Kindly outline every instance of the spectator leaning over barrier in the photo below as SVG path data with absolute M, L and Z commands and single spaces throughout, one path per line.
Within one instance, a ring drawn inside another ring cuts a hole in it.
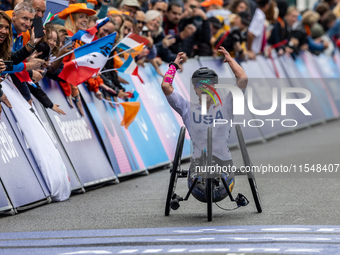
M 120 40 L 122 39 L 130 33 L 133 32 L 134 23 L 134 19 L 130 16 L 124 15 L 124 20 L 122 25 L 120 29 Z
M 108 6 L 110 1 L 108 0 L 108 2 L 106 1 L 101 1 L 100 5 L 100 9 L 98 11 L 97 17 L 100 19 L 105 18 L 108 12 Z M 69 6 L 72 4 L 81 3 L 85 3 L 88 9 L 94 9 L 97 2 L 96 0 L 87 0 L 89 1 L 83 0 L 78 0 L 80 1 L 74 0 L 69 0 Z M 51 23 L 56 24 L 63 25 L 64 27 L 65 20 L 60 18 L 61 17 L 57 16 L 51 21 Z
M 229 15 L 233 13 L 234 14 L 236 14 L 242 12 L 248 12 L 250 13 L 249 5 L 247 0 L 231 0 L 226 9 L 230 11 L 230 13 L 228 16 L 228 18 L 224 19 L 224 24 L 226 24 L 228 26 L 230 25 L 229 19 Z M 227 31 L 229 28 L 229 27 L 227 27 Z
M 146 25 L 145 18 L 145 14 L 144 12 L 139 10 L 139 11 L 136 12 L 135 23 L 133 29 L 134 33 L 138 34 L 140 35 L 142 31 L 142 28 Z
M 286 15 L 285 14 L 284 18 L 287 23 L 287 29 L 289 33 L 291 33 L 293 25 L 298 21 L 299 12 L 295 6 L 289 6 L 287 10 Z
M 313 40 L 317 43 L 321 43 L 325 41 L 327 41 L 329 45 L 328 46 L 323 52 L 325 54 L 328 56 L 332 56 L 334 52 L 334 46 L 331 39 L 330 38 L 325 32 L 321 24 L 317 23 L 315 23 L 311 29 L 311 36 Z M 311 51 L 313 54 L 318 55 L 322 52 L 314 51 Z M 333 12 L 332 14 L 334 15 Z
M 265 33 L 266 29 L 265 24 L 265 20 L 266 16 L 265 13 L 269 10 L 270 6 L 270 1 L 272 0 L 257 0 L 257 6 L 258 6 L 253 17 L 248 30 L 247 46 L 248 52 L 248 58 L 251 59 L 255 59 L 257 54 L 259 54 L 263 52 L 265 45 Z
M 296 38 L 299 42 L 298 47 L 302 50 L 306 50 L 322 52 L 324 50 L 328 47 L 329 43 L 326 41 L 322 43 L 317 43 L 312 39 L 311 34 L 311 29 L 315 23 L 317 23 L 319 19 L 319 14 L 313 11 L 307 11 L 303 14 L 302 19 L 303 20 L 297 23 L 296 23 L 293 29 L 292 33 L 292 37 Z
M 110 86 L 112 82 L 105 82 L 101 75 L 98 75 L 98 76 L 88 79 L 86 83 L 89 89 L 89 90 L 94 92 L 96 97 L 100 100 L 104 97 L 103 96 L 102 92 L 98 89 L 100 89 L 104 92 L 109 93 L 115 95 L 116 93 Z M 108 22 L 105 25 L 101 26 L 97 32 L 94 40 L 96 40 L 104 37 L 115 32 L 116 30 L 115 26 L 115 22 L 111 17 Z
M 329 5 L 327 3 L 323 2 L 323 3 L 318 4 L 315 9 L 315 13 L 316 11 L 320 16 L 320 18 L 318 22 L 321 24 L 322 24 L 325 17 L 325 14 L 329 11 L 330 11 Z
M 32 34 L 32 30 L 31 28 L 33 19 L 35 14 L 34 10 L 30 4 L 21 2 L 16 5 L 13 11 L 12 16 L 12 32 L 13 30 L 12 43 L 13 41 L 12 51 L 17 51 L 21 49 L 25 45 L 23 39 L 23 33 L 29 30 Z M 27 82 L 21 82 L 16 76 L 12 74 L 11 77 L 13 82 L 26 100 L 30 103 L 32 102 L 31 94 L 30 93 L 30 89 L 26 83 Z M 37 70 L 44 61 L 33 57 L 31 61 L 37 62 L 34 68 L 27 68 L 27 62 L 25 71 L 29 71 L 29 76 L 34 82 L 38 82 L 42 77 L 41 73 Z M 35 40 L 34 35 L 27 44 L 26 47 L 31 53 L 40 39 Z M 20 70 L 13 70 L 13 72 L 17 72 Z M 26 37 L 26 41 L 28 40 Z
M 86 4 L 82 4 L 70 4 L 69 6 L 59 13 L 58 18 L 65 20 L 65 27 L 69 36 L 73 36 L 78 30 L 86 30 L 88 22 L 88 16 L 96 15 L 95 11 L 86 7 Z M 75 101 L 77 107 L 81 115 L 84 116 L 84 112 L 80 98 L 80 94 L 77 85 L 79 84 L 70 84 L 66 82 L 59 82 L 69 103 L 71 107 L 73 107 L 72 100 L 72 96 Z M 63 58 L 63 62 L 67 62 L 72 60 L 74 58 L 74 54 L 71 54 Z M 73 45 L 73 49 L 83 45 L 83 42 L 76 41 Z
M 223 24 L 215 17 L 209 17 L 208 20 L 210 24 L 210 28 L 211 34 L 210 44 L 212 48 L 213 52 L 213 55 L 216 56 L 217 52 L 217 51 L 214 46 L 216 41 L 219 37 L 220 35 L 225 33 L 227 31 L 223 28 Z
M 138 1 L 136 0 L 123 0 L 120 5 L 120 6 L 119 10 L 123 12 L 128 12 L 130 17 L 131 16 L 134 20 L 135 16 L 135 15 L 138 9 L 140 9 L 140 5 Z
M 183 8 L 178 2 L 173 1 L 169 4 L 168 9 L 164 16 L 162 25 L 164 30 L 165 38 L 165 42 L 170 42 L 168 46 L 172 52 L 176 54 L 181 51 L 183 51 L 182 44 L 183 40 L 190 36 L 196 31 L 196 27 L 194 25 L 190 24 L 183 29 L 183 31 L 180 31 L 179 26 L 181 16 Z M 182 57 L 184 62 L 187 60 L 187 56 L 185 52 Z M 168 45 L 164 42 L 164 46 Z M 173 42 L 175 42 L 171 45 L 169 45 Z
M 13 50 L 16 51 L 20 49 L 23 46 L 31 52 L 35 49 L 35 46 L 39 44 L 41 39 L 35 39 L 34 33 L 31 28 L 31 22 L 32 21 L 28 22 L 32 15 L 35 17 L 40 17 L 44 14 L 45 6 L 45 2 L 42 0 L 34 0 L 38 12 L 34 12 L 33 5 L 32 7 L 28 1 L 17 4 L 12 14 L 13 24 L 12 29 L 17 32 L 13 34 L 13 41 L 16 42 L 13 46 Z M 29 62 L 26 62 L 26 71 L 28 71 L 30 77 L 35 84 L 33 85 L 29 85 L 25 82 L 21 82 L 17 76 L 12 74 L 11 77 L 13 82 L 27 101 L 31 104 L 32 102 L 31 93 L 43 104 L 45 108 L 49 108 L 55 111 L 59 114 L 64 114 L 62 110 L 57 106 L 59 105 L 53 103 L 46 94 L 41 88 L 38 83 L 43 77 L 43 72 L 41 64 L 44 63 L 44 60 L 36 58 L 37 54 L 33 54 L 33 55 L 29 57 Z M 35 63 L 35 68 L 27 67 L 27 65 L 31 65 L 31 63 Z M 19 32 L 20 36 L 16 36 Z M 22 62 L 25 59 L 21 59 Z
M 159 53 L 156 44 L 156 39 L 162 36 L 164 37 L 164 33 L 161 25 L 162 23 L 162 16 L 160 12 L 154 10 L 150 10 L 146 12 L 145 16 L 146 28 L 143 30 L 148 32 L 148 36 L 144 36 L 149 42 L 146 46 L 149 51 L 147 55 L 145 60 L 151 63 L 154 67 L 156 71 L 159 75 L 163 76 L 158 66 L 162 64 L 162 59 L 157 58 L 157 55 L 163 56 L 161 55 L 165 53 L 163 52 Z M 164 51 L 170 51 L 167 47 Z M 140 60 L 141 56 L 139 56 Z M 162 39 L 165 40 L 167 39 Z
M 29 71 L 37 68 L 45 61 L 38 59 L 31 59 L 31 62 L 22 63 L 22 61 L 26 59 L 33 51 L 33 49 L 27 45 L 18 49 L 17 51 L 12 51 L 11 45 L 13 44 L 12 33 L 13 28 L 10 17 L 4 12 L 0 12 L 1 37 L 0 48 L 0 58 L 3 60 L 12 60 L 14 64 L 12 72 L 8 72 L 3 69 L 2 74 L 19 72 L 24 70 Z M 30 42 L 35 45 L 33 38 Z
M 156 47 L 158 56 L 159 56 L 162 61 L 169 62 L 173 61 L 176 57 L 176 54 L 173 54 L 169 47 L 175 43 L 175 39 L 170 36 L 166 37 L 164 33 L 164 31 L 162 27 L 162 15 L 157 11 L 151 10 L 146 13 L 146 17 L 145 21 L 147 22 L 147 27 L 149 28 L 153 42 Z
M 152 0 L 149 2 L 149 6 L 148 10 L 154 10 L 158 11 L 162 14 L 163 18 L 168 9 L 168 0 Z
M 203 56 L 208 56 L 212 54 L 210 44 L 210 35 L 211 37 L 210 25 L 206 14 L 200 7 L 200 2 L 196 0 L 188 0 L 188 4 L 190 8 L 194 9 L 192 16 L 182 19 L 179 26 L 181 31 L 185 31 L 188 25 L 195 25 L 196 30 L 192 35 L 185 39 L 184 39 L 182 44 L 183 50 L 187 55 L 188 57 L 192 57 L 196 55 Z
M 3 60 L 9 60 L 11 56 L 11 35 L 12 31 L 11 26 L 11 21 L 7 14 L 3 13 L 5 12 L 0 12 L 0 73 L 1 73 L 6 70 L 6 66 Z M 2 90 L 2 86 L 1 83 L 5 77 L 1 77 L 0 80 L 0 119 L 1 121 L 1 116 L 2 108 L 1 103 L 3 103 L 8 107 L 12 107 L 7 97 Z
M 326 33 L 327 31 L 327 35 L 331 38 L 333 42 L 336 47 L 340 47 L 340 39 L 339 41 L 340 35 L 340 18 L 336 18 L 335 22 L 334 20 L 334 16 L 333 16 L 329 14 L 329 16 L 325 18 L 325 19 L 324 23 L 327 28 Z
M 279 10 L 279 13 L 277 19 L 271 32 L 271 34 L 268 40 L 268 43 L 273 46 L 277 45 L 280 43 L 284 42 L 284 40 L 287 40 L 287 44 L 289 39 L 288 25 L 284 18 L 286 14 L 288 7 L 288 3 L 284 0 L 277 0 L 276 2 Z M 286 46 L 286 42 L 280 46 L 276 47 L 275 48 L 278 53 L 278 55 L 280 55 L 284 54 Z
M 106 72 L 99 75 L 103 82 L 104 83 L 99 85 L 102 91 L 104 99 L 111 101 L 111 96 L 113 96 L 114 101 L 118 102 L 117 97 L 122 99 L 126 99 L 128 95 L 125 91 L 125 88 L 120 84 L 128 84 L 128 82 L 123 79 L 119 77 L 116 71 L 112 71 L 110 72 Z M 110 21 L 100 28 L 97 34 L 98 39 L 108 35 L 110 31 L 112 33 L 113 26 L 115 22 L 113 18 L 110 18 Z M 113 58 L 106 62 L 103 70 L 111 70 L 117 67 L 114 64 L 116 58 Z M 116 51 L 112 51 L 109 58 L 116 54 Z M 113 108 L 114 106 L 112 103 L 111 105 Z
M 233 57 L 239 62 L 245 60 L 247 54 L 246 43 L 247 38 L 246 33 L 247 35 L 247 29 L 251 21 L 250 13 L 246 12 L 239 12 L 241 13 L 231 15 L 230 24 L 230 30 L 220 36 L 216 41 L 214 48 L 216 50 L 221 46 L 225 48 L 230 54 Z

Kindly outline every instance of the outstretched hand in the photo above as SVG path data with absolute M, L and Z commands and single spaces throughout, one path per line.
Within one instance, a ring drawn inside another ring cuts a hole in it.
M 224 47 L 220 46 L 218 50 L 218 52 L 219 52 L 223 54 L 225 58 L 223 62 L 228 62 L 228 63 L 232 61 L 233 59 L 230 55 L 229 53 Z
M 0 121 L 1 119 L 1 115 L 2 109 L 1 102 L 5 104 L 7 107 L 12 108 L 12 106 L 6 95 L 5 96 L 4 92 L 0 98 Z
M 174 63 L 178 65 L 179 69 L 182 70 L 182 64 L 184 60 L 184 54 L 183 52 L 179 52 L 174 62 Z

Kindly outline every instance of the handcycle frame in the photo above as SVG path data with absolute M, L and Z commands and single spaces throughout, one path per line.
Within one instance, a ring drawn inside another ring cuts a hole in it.
M 183 170 L 180 168 L 181 162 L 181 158 L 184 142 L 186 128 L 183 126 L 180 131 L 173 163 L 170 172 L 170 179 L 165 208 L 165 216 L 169 216 L 171 208 L 177 210 L 179 206 L 179 202 L 188 200 L 190 195 L 198 181 L 198 177 L 195 178 L 188 192 L 184 198 L 179 196 L 175 192 L 178 178 L 187 177 L 189 171 Z M 207 217 L 208 221 L 212 221 L 212 207 L 214 191 L 214 185 L 213 178 L 211 177 L 205 179 L 205 187 L 207 207 Z M 252 165 L 246 146 L 240 125 L 236 125 L 236 131 L 243 160 L 245 166 L 252 170 Z M 258 214 L 262 212 L 261 202 L 255 179 L 254 173 L 248 170 L 247 176 Z M 202 162 L 208 166 L 212 166 L 212 129 L 210 126 L 207 130 L 207 150 L 202 152 Z M 238 197 L 234 199 L 223 177 L 221 179 L 231 201 L 235 201 L 239 205 Z

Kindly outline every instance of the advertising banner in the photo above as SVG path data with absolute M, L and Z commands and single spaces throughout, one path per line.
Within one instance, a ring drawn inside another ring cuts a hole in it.
M 143 70 L 144 71 L 140 71 L 140 75 L 144 82 L 143 84 L 135 75 L 131 77 L 137 89 L 141 101 L 144 105 L 147 112 L 151 120 L 168 158 L 168 161 L 172 161 L 174 156 L 179 132 L 181 126 L 180 121 L 180 117 L 176 115 L 172 109 L 169 105 L 161 88 L 161 82 L 156 78 L 154 68 L 147 64 Z M 190 155 L 190 150 L 189 146 L 184 146 L 182 155 L 185 156 Z
M 47 115 L 46 111 L 36 98 L 35 99 L 33 95 L 34 101 L 34 108 L 39 116 L 46 130 L 50 136 L 60 155 L 66 167 L 71 184 L 71 189 L 73 190 L 77 190 L 82 188 L 83 187 L 71 163 L 69 158 L 64 149 L 62 143 L 61 145 L 60 139 L 51 123 Z M 48 111 L 52 111 L 51 109 L 47 109 Z
M 5 212 L 13 209 L 13 207 L 10 203 L 9 199 L 8 199 L 0 178 L 0 212 Z
M 145 109 L 141 106 L 136 118 L 130 125 L 127 130 L 122 126 L 120 125 L 124 111 L 123 107 L 117 104 L 113 105 L 106 101 L 98 100 L 91 91 L 91 94 L 83 83 L 79 88 L 98 130 L 114 170 L 118 177 L 145 170 L 147 165 L 145 164 L 155 164 L 160 162 L 161 156 L 162 147 L 158 148 L 160 152 L 160 158 L 151 159 L 151 155 L 146 153 L 155 149 L 157 149 L 157 140 L 155 140 L 155 147 L 152 147 L 152 142 L 153 138 L 151 133 L 153 126 L 144 121 L 148 116 L 142 115 L 145 113 Z M 147 142 L 147 146 L 143 151 L 143 142 L 137 139 L 143 138 Z M 129 79 L 130 85 L 133 83 Z
M 14 208 L 20 207 L 32 203 L 46 199 L 50 195 L 45 193 L 40 184 L 35 173 L 34 172 L 19 142 L 17 137 L 12 128 L 12 126 L 7 117 L 5 112 L 2 112 L 2 115 L 0 125 L 0 177 Z M 2 105 L 4 109 L 8 110 L 6 106 Z M 2 87 L 5 89 L 6 84 Z M 15 122 L 11 124 L 15 124 Z
M 306 116 L 307 122 L 311 125 L 320 123 L 326 120 L 325 111 L 329 112 L 328 109 L 327 104 L 323 104 L 319 99 L 317 86 L 314 82 L 312 78 L 308 78 L 304 77 L 303 73 L 306 74 L 307 72 L 306 67 L 301 58 L 297 58 L 295 61 L 290 57 L 283 55 L 278 59 L 281 65 L 281 66 L 289 80 L 292 87 L 303 88 L 307 89 L 311 93 L 311 97 L 309 101 L 305 103 L 305 106 L 311 114 L 310 116 Z M 297 99 L 301 95 L 296 95 Z
M 59 105 L 66 115 L 59 115 L 53 111 L 47 111 L 48 115 L 52 122 L 60 139 L 83 186 L 87 186 L 102 182 L 115 180 L 116 177 L 102 147 L 86 111 L 84 117 L 81 116 L 77 108 L 71 108 L 67 102 L 58 82 L 44 78 L 39 84 L 53 102 Z

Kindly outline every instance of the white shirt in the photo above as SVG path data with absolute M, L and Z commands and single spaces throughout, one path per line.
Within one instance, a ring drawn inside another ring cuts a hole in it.
M 221 98 L 222 107 L 217 99 L 217 105 L 213 104 L 210 107 L 206 115 L 201 115 L 201 105 L 192 103 L 184 99 L 175 89 L 171 94 L 166 97 L 171 107 L 181 116 L 186 127 L 190 135 L 193 145 L 193 149 L 194 149 L 192 157 L 196 158 L 201 156 L 201 151 L 205 148 L 207 148 L 207 128 L 211 126 L 212 127 L 213 149 L 213 155 L 224 161 L 232 159 L 229 149 L 229 143 L 231 128 L 230 123 L 234 116 L 233 113 L 233 96 L 230 90 L 225 97 Z M 223 119 L 228 120 L 228 123 L 223 125 L 219 124 L 213 127 L 213 119 Z M 245 93 L 245 89 L 242 89 L 243 93 Z
M 260 53 L 263 39 L 264 27 L 264 22 L 266 18 L 264 13 L 261 9 L 257 8 L 254 15 L 252 20 L 248 29 L 248 31 L 252 33 L 255 37 L 252 44 L 251 51 L 252 51 L 257 54 L 258 53 Z

